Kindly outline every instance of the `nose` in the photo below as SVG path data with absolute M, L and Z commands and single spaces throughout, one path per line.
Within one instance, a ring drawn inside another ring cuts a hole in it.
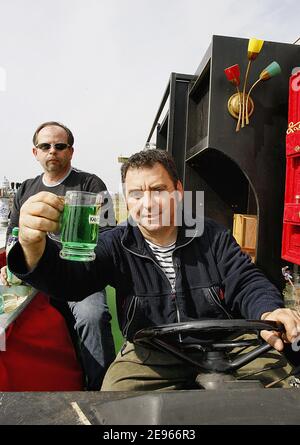
M 143 205 L 144 209 L 151 210 L 152 204 L 152 200 L 151 193 L 150 191 L 146 191 L 144 192 L 143 201 Z
M 48 153 L 52 153 L 51 154 L 57 151 L 55 147 L 55 145 L 53 142 L 51 145 L 50 143 L 50 148 L 48 152 Z
M 159 195 L 160 197 L 159 192 L 155 191 L 146 191 L 144 192 L 143 201 L 143 206 L 144 210 L 146 210 L 148 214 L 156 214 L 159 210 L 159 201 L 160 203 Z

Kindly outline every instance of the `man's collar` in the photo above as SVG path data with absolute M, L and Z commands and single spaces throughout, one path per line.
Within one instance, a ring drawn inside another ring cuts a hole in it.
M 73 168 L 71 165 L 70 168 L 66 174 L 60 179 L 54 183 L 50 184 L 46 182 L 45 177 L 45 172 L 42 176 L 42 180 L 43 184 L 47 187 L 54 187 L 61 184 L 70 174 Z
M 138 254 L 145 255 L 148 253 L 148 249 L 146 247 L 145 239 L 140 230 L 134 222 L 131 216 L 128 217 L 126 229 L 122 238 L 122 243 L 124 247 L 130 249 Z M 186 226 L 185 222 L 184 215 L 182 215 L 182 225 L 178 227 L 178 232 L 176 244 L 176 247 L 184 246 L 190 242 L 196 237 L 202 235 L 199 231 L 197 221 L 192 227 Z

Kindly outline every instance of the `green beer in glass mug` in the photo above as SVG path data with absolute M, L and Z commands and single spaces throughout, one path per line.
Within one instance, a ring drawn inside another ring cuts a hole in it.
M 60 240 L 62 244 L 62 248 L 60 252 L 60 257 L 64 259 L 75 261 L 93 261 L 96 257 L 94 250 L 97 244 L 100 220 L 100 211 L 102 200 L 101 194 L 96 194 L 88 192 L 78 191 L 67 191 L 64 200 L 64 209 L 61 217 Z

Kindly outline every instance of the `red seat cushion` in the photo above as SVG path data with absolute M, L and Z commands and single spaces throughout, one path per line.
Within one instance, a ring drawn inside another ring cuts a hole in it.
M 64 319 L 60 313 L 48 303 L 48 297 L 39 292 L 18 317 L 9 332 L 7 332 L 6 351 L 0 352 L 0 391 L 75 391 L 83 389 L 83 376 L 81 368 L 77 360 L 74 348 Z
M 5 264 L 6 266 L 6 254 L 4 249 L 1 253 L 0 251 L 0 268 L 2 268 Z

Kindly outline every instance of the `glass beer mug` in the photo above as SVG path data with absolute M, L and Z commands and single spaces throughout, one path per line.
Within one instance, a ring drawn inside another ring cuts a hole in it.
M 76 261 L 93 261 L 96 257 L 94 250 L 97 244 L 100 220 L 100 210 L 102 203 L 102 197 L 101 193 L 96 194 L 82 191 L 67 191 L 64 200 L 64 208 L 60 220 L 60 230 L 59 234 L 48 233 L 49 237 L 62 244 L 62 248 L 60 251 L 60 257 L 67 260 Z

